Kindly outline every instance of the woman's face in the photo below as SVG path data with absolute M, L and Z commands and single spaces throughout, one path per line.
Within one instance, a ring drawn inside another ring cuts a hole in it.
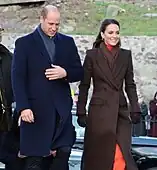
M 105 33 L 101 32 L 102 39 L 103 38 L 105 43 L 113 46 L 117 45 L 117 44 L 120 40 L 120 33 L 119 26 L 115 24 L 111 24 L 107 26 L 105 31 L 103 32 Z

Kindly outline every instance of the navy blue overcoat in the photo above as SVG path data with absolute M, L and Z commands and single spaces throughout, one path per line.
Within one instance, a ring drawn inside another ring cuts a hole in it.
M 30 109 L 34 112 L 35 122 L 33 123 L 27 123 L 22 121 L 20 128 L 20 150 L 21 154 L 28 156 L 43 156 L 49 154 L 50 148 L 53 149 L 60 147 L 73 145 L 75 138 L 75 133 L 74 128 L 72 125 L 72 117 L 71 113 L 72 105 L 72 100 L 70 90 L 69 82 L 75 82 L 81 80 L 83 76 L 83 70 L 76 46 L 74 42 L 73 38 L 60 33 L 56 34 L 54 39 L 55 45 L 56 50 L 53 64 L 58 65 L 64 68 L 67 72 L 67 77 L 62 79 L 54 80 L 48 80 L 45 76 L 45 70 L 51 67 L 51 62 L 50 57 L 44 45 L 44 43 L 38 31 L 36 30 L 32 33 L 27 35 L 16 40 L 15 44 L 15 48 L 12 65 L 12 85 L 16 103 L 18 113 L 25 109 Z M 60 119 L 58 124 L 56 128 L 56 112 L 60 115 Z

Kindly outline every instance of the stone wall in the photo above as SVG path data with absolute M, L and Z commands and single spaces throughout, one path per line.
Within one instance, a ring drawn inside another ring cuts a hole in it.
M 29 3 L 32 2 L 30 3 L 36 2 L 40 2 L 44 0 L 0 0 L 0 4 L 1 6 L 4 5 L 10 5 L 24 3 Z
M 127 49 L 131 49 L 132 50 L 133 62 L 134 66 L 135 78 L 137 85 L 139 98 L 146 101 L 147 102 L 151 99 L 152 99 L 154 94 L 157 90 L 157 45 L 156 47 L 157 41 L 157 37 L 148 37 L 144 36 L 140 37 L 136 37 L 124 36 L 126 37 L 122 37 L 122 47 Z M 85 52 L 86 50 L 91 48 L 92 47 L 92 43 L 96 37 L 92 36 L 80 36 L 74 35 L 76 36 L 73 36 L 78 47 L 82 62 L 83 62 L 85 56 Z M 22 35 L 16 34 L 8 35 L 10 34 L 4 34 L 2 42 L 12 51 L 13 51 L 14 47 L 14 43 L 17 38 L 18 37 Z

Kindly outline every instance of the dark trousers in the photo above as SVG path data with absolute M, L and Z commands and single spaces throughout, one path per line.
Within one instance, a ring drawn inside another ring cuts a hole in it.
M 50 165 L 50 170 L 69 170 L 69 166 L 68 163 L 70 155 L 71 149 L 70 147 L 63 147 L 65 148 L 58 149 L 56 156 L 52 161 Z
M 23 159 L 18 158 L 14 160 L 9 162 L 10 163 L 5 164 L 5 170 L 23 170 L 24 164 L 24 163 Z
M 47 157 L 29 157 L 25 158 L 25 166 L 23 170 L 69 170 L 68 162 L 71 150 L 71 148 L 69 147 L 63 147 L 65 148 L 61 148 L 57 150 L 57 153 L 55 157 L 51 156 Z
M 42 162 L 43 158 L 42 157 L 38 157 L 32 156 L 33 157 L 29 157 L 25 158 L 25 161 L 24 170 L 42 170 Z

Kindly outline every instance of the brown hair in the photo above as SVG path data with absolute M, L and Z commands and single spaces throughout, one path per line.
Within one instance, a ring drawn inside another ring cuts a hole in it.
M 99 47 L 101 42 L 103 42 L 101 35 L 101 31 L 102 32 L 104 33 L 108 25 L 113 24 L 119 25 L 118 26 L 120 29 L 120 25 L 118 21 L 114 19 L 105 19 L 101 24 L 99 32 L 94 43 L 93 44 L 93 48 L 98 48 Z M 121 44 L 120 40 L 117 45 L 120 46 Z

